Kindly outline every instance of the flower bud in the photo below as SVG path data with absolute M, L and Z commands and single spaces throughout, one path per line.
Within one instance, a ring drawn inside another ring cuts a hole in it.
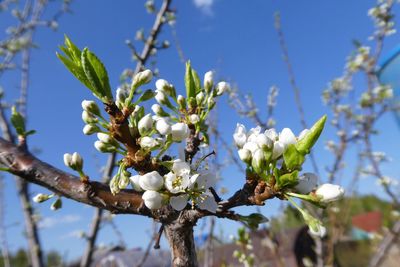
M 273 141 L 276 141 L 278 137 L 278 135 L 275 129 L 273 128 L 266 130 L 264 133 L 267 137 Z
M 72 164 L 72 155 L 68 153 L 65 153 L 63 157 L 64 163 L 67 167 L 71 168 Z
M 246 149 L 251 151 L 251 153 L 254 153 L 257 149 L 261 149 L 260 148 L 257 144 L 258 143 L 252 142 L 246 142 L 243 147 L 243 149 Z
M 266 149 L 271 148 L 273 143 L 271 139 L 270 139 L 264 134 L 260 134 L 256 136 L 256 142 L 258 146 L 264 150 L 268 150 Z
M 244 125 L 237 123 L 237 125 L 235 131 L 233 135 L 234 141 L 237 147 L 241 148 L 242 147 L 243 147 L 246 142 L 247 138 L 246 133 L 246 129 Z
M 190 134 L 188 126 L 184 123 L 177 123 L 173 125 L 172 124 L 171 129 L 172 137 L 173 141 L 179 142 L 189 137 L 189 133 Z
M 140 179 L 140 175 L 133 175 L 135 176 L 131 176 L 129 179 L 134 190 L 138 192 L 140 192 L 144 190 L 141 188 L 139 183 Z
M 190 123 L 195 124 L 197 124 L 200 120 L 199 116 L 197 114 L 193 114 L 189 116 L 189 119 Z
M 145 135 L 151 132 L 153 125 L 153 120 L 150 113 L 146 115 L 138 121 L 138 128 L 139 132 L 141 135 Z
M 326 203 L 338 200 L 339 199 L 344 195 L 344 188 L 340 187 L 342 186 L 326 183 L 328 184 L 324 184 L 317 188 L 316 192 L 315 193 L 320 199 L 321 202 Z
M 97 138 L 102 142 L 109 145 L 116 147 L 118 146 L 118 142 L 112 137 L 108 134 L 103 133 L 99 132 L 101 133 L 97 133 Z
M 165 119 L 160 119 L 156 121 L 156 130 L 162 135 L 166 135 L 171 133 L 171 127 L 167 122 Z
M 62 208 L 62 202 L 61 198 L 59 198 L 53 203 L 52 204 L 50 208 L 50 209 L 54 211 Z
M 257 149 L 253 154 L 252 161 L 252 166 L 256 173 L 262 173 L 264 169 L 265 165 L 265 159 L 263 151 L 261 149 Z
M 71 162 L 73 170 L 74 169 L 78 171 L 82 171 L 83 165 L 83 160 L 81 156 L 76 152 L 75 151 L 72 155 Z
M 32 200 L 37 203 L 41 203 L 46 201 L 54 196 L 54 194 L 49 194 L 51 195 L 45 194 L 40 193 L 38 194 L 34 197 L 33 196 Z
M 164 183 L 164 180 L 162 176 L 156 171 L 152 171 L 141 176 L 139 180 L 139 184 L 142 189 L 145 190 L 152 190 L 156 191 L 162 188 Z
M 239 157 L 242 161 L 248 164 L 250 164 L 252 159 L 252 155 L 250 150 L 246 149 L 239 149 L 238 151 Z
M 186 100 L 182 95 L 178 95 L 177 100 L 178 104 L 180 109 L 186 109 Z
M 215 104 L 216 104 L 214 99 L 211 95 L 207 100 L 208 109 L 210 110 L 214 108 Z
M 83 129 L 83 133 L 86 135 L 92 135 L 92 134 L 100 132 L 100 128 L 97 125 L 93 124 L 86 124 Z
M 153 76 L 151 70 L 147 69 L 145 70 L 140 72 L 136 74 L 133 80 L 132 84 L 136 87 L 140 86 L 141 85 L 146 84 L 150 82 Z
M 199 92 L 196 96 L 196 101 L 198 106 L 200 106 L 202 103 L 204 99 L 204 97 L 205 97 L 203 92 Z
M 145 203 L 146 207 L 153 210 L 158 209 L 162 207 L 162 204 L 163 198 L 160 193 L 159 193 L 156 191 L 148 190 L 143 193 L 142 198 L 144 201 L 144 205 Z
M 143 149 L 150 150 L 157 146 L 158 144 L 158 143 L 154 138 L 146 136 L 140 138 L 140 145 Z
M 81 105 L 82 105 L 83 110 L 84 110 L 94 115 L 100 116 L 100 110 L 95 101 L 83 100 Z
M 98 122 L 98 119 L 92 115 L 92 114 L 85 110 L 82 113 L 82 120 L 87 124 L 93 124 Z
M 119 109 L 122 109 L 126 98 L 128 97 L 127 94 L 126 90 L 122 89 L 123 88 L 118 88 L 116 91 L 116 99 L 115 103 Z
M 162 105 L 167 105 L 167 104 L 169 101 L 166 95 L 163 91 L 157 90 L 156 89 L 156 93 L 155 98 L 158 103 Z
M 163 79 L 158 79 L 156 82 L 156 88 L 157 90 L 165 92 L 168 95 L 174 98 L 176 97 L 176 92 L 174 86 L 167 81 Z
M 273 148 L 272 159 L 276 159 L 282 155 L 284 151 L 285 146 L 284 145 L 284 144 L 278 141 L 275 141 L 274 144 Z
M 204 78 L 204 82 L 203 80 L 204 87 L 207 93 L 209 93 L 211 90 L 212 89 L 214 80 L 213 77 L 214 76 L 213 71 L 209 71 L 205 73 Z
M 223 94 L 223 93 L 228 91 L 230 90 L 230 86 L 229 83 L 222 81 L 223 82 L 219 82 L 216 86 L 217 96 L 219 96 Z
M 296 142 L 296 138 L 292 131 L 288 128 L 285 128 L 280 132 L 279 137 L 279 142 L 281 142 L 283 144 L 285 148 L 290 144 L 295 144 Z
M 117 151 L 115 150 L 117 149 L 113 146 L 107 143 L 102 142 L 102 141 L 99 140 L 94 143 L 95 148 L 100 152 L 105 153 L 109 153 Z
M 151 108 L 154 113 L 158 116 L 163 117 L 167 117 L 170 115 L 164 111 L 162 107 L 158 104 L 153 104 Z

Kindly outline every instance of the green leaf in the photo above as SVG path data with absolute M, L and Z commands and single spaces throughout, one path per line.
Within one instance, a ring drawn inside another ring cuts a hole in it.
M 285 151 L 283 155 L 284 161 L 287 168 L 287 169 L 291 170 L 300 169 L 301 165 L 304 163 L 305 159 L 305 154 L 299 152 L 294 144 L 290 144 Z
M 324 115 L 315 123 L 307 134 L 300 140 L 296 143 L 296 147 L 298 151 L 304 155 L 309 154 L 311 149 L 318 139 L 324 127 L 327 117 L 328 116 Z
M 70 55 L 71 55 L 71 60 L 73 60 L 76 64 L 81 65 L 81 53 L 82 53 L 80 49 L 65 35 L 65 45 L 68 50 Z
M 197 73 L 194 69 L 191 69 L 191 73 L 195 88 L 195 97 L 201 90 L 201 84 L 200 79 Z
M 18 135 L 23 136 L 25 135 L 25 120 L 23 116 L 18 112 L 17 111 L 15 106 L 13 106 L 12 109 L 11 122 L 15 129 Z
M 195 92 L 196 92 L 194 80 L 193 79 L 191 66 L 190 61 L 187 61 L 186 63 L 185 82 L 186 92 L 187 98 L 194 97 L 196 96 Z
M 278 189 L 286 188 L 290 188 L 296 186 L 298 182 L 298 170 L 294 171 L 293 172 L 284 174 L 279 177 L 278 177 L 276 186 L 277 184 Z
M 104 65 L 98 58 L 95 54 L 88 50 L 87 51 L 87 57 L 96 73 L 99 81 L 100 81 L 101 85 L 101 91 L 104 96 L 111 102 L 113 98 L 112 95 L 111 88 L 107 71 Z
M 78 65 L 74 62 L 69 59 L 58 53 L 56 53 L 58 58 L 59 58 L 68 70 L 82 83 L 92 91 L 93 91 L 92 87 L 88 80 L 82 67 Z
M 90 88 L 94 95 L 102 101 L 106 102 L 108 101 L 105 101 L 107 97 L 103 92 L 102 83 L 101 83 L 97 74 L 88 57 L 88 48 L 84 48 L 83 52 L 81 55 L 81 60 L 83 69 L 86 76 L 91 86 Z
M 156 93 L 150 89 L 149 89 L 145 91 L 139 98 L 136 102 L 137 103 L 143 102 L 148 100 L 152 98 L 156 95 Z

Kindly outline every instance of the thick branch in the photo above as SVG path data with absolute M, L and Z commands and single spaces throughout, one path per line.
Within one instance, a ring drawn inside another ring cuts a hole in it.
M 98 182 L 92 181 L 87 184 L 81 182 L 80 178 L 64 172 L 38 159 L 27 151 L 0 138 L 0 162 L 4 167 L 9 168 L 9 172 L 14 174 L 27 181 L 37 184 L 65 197 L 93 206 L 105 209 L 117 214 L 138 214 L 152 217 L 150 210 L 143 205 L 141 194 L 133 190 L 123 190 L 116 195 L 112 195 L 108 185 Z

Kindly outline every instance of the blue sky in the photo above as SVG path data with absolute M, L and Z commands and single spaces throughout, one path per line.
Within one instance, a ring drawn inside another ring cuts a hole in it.
M 238 85 L 244 93 L 251 92 L 260 108 L 261 114 L 265 115 L 266 94 L 270 86 L 275 85 L 281 88 L 275 113 L 278 123 L 277 128 L 289 127 L 298 132 L 302 131 L 276 33 L 273 24 L 273 13 L 281 11 L 282 24 L 293 66 L 299 86 L 307 120 L 310 124 L 328 111 L 321 101 L 321 93 L 329 81 L 342 74 L 345 59 L 353 49 L 352 40 L 357 39 L 365 43 L 373 30 L 373 25 L 366 12 L 375 1 L 330 1 L 200 0 L 188 1 L 176 0 L 172 5 L 177 11 L 176 35 L 184 54 L 201 75 L 212 68 L 218 76 Z M 107 67 L 112 85 L 117 88 L 119 75 L 125 67 L 134 67 L 124 40 L 134 38 L 136 30 L 142 27 L 149 30 L 154 18 L 145 12 L 142 1 L 76 1 L 72 5 L 73 14 L 62 17 L 59 29 L 55 32 L 41 28 L 35 36 L 35 41 L 40 47 L 32 53 L 31 78 L 28 107 L 29 127 L 37 130 L 37 134 L 29 139 L 30 148 L 41 148 L 40 158 L 64 170 L 62 155 L 67 152 L 79 151 L 85 157 L 85 168 L 92 178 L 98 176 L 99 168 L 105 161 L 105 157 L 96 153 L 93 144 L 95 138 L 82 135 L 81 104 L 82 99 L 93 99 L 92 95 L 68 72 L 55 56 L 58 45 L 63 44 L 63 35 L 67 34 L 80 47 L 88 46 L 101 58 Z M 42 224 L 41 239 L 46 250 L 57 249 L 71 259 L 82 253 L 84 242 L 74 237 L 78 230 L 87 230 L 94 209 L 64 199 L 64 208 L 58 212 L 50 212 L 48 202 L 37 207 L 43 219 Z M 167 25 L 159 40 L 168 39 L 172 45 L 170 49 L 160 52 L 156 58 L 161 77 L 171 81 L 182 93 L 184 66 L 178 56 L 175 38 Z M 385 170 L 388 176 L 398 177 L 400 156 L 398 138 L 399 130 L 392 116 L 385 116 L 380 123 L 381 134 L 375 142 L 378 151 L 386 151 L 393 160 Z M 6 179 L 6 224 L 10 226 L 7 233 L 11 249 L 25 247 L 20 210 L 12 179 Z M 151 227 L 149 219 L 130 216 L 120 216 L 116 220 L 120 230 L 126 233 L 125 240 L 130 247 L 146 246 Z M 249 127 L 253 126 L 249 121 L 239 118 L 226 106 L 226 99 L 222 99 L 218 108 L 221 131 L 229 143 L 237 122 L 242 122 Z M 321 170 L 332 162 L 331 156 L 324 149 L 324 141 L 333 136 L 329 125 L 317 145 L 318 162 Z M 232 193 L 241 186 L 243 179 L 234 166 L 223 172 L 223 183 Z M 0 84 L 5 89 L 8 99 L 12 100 L 18 91 L 18 77 L 11 73 L 1 77 Z M 110 227 L 106 225 L 100 235 L 99 243 L 109 244 L 118 242 Z M 267 217 L 277 213 L 281 202 L 272 201 L 261 209 Z M 364 193 L 377 191 L 374 180 L 364 179 L 360 191 Z M 218 224 L 225 234 L 233 233 L 238 225 L 224 220 Z M 388 38 L 384 48 L 385 53 L 399 43 L 399 35 Z M 15 22 L 7 14 L 0 14 L 0 30 Z M 46 13 L 51 15 L 58 6 L 54 2 Z M 46 190 L 33 186 L 33 193 L 46 192 Z M 244 213 L 251 213 L 255 208 L 241 208 Z M 349 167 L 355 164 L 353 160 L 348 160 Z M 1 39 L 4 33 L 0 32 Z

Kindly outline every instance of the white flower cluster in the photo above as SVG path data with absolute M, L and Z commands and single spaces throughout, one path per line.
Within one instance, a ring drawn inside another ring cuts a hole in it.
M 380 35 L 388 36 L 393 34 L 396 33 L 396 29 L 394 28 L 393 15 L 391 12 L 392 4 L 393 6 L 393 1 L 389 0 L 391 1 L 379 1 L 378 5 L 370 9 L 369 8 L 368 15 L 374 20 L 375 26 L 377 29 L 375 33 L 373 34 L 376 36 L 382 36 Z M 374 38 L 374 36 L 371 37 Z
M 361 69 L 367 69 L 371 60 L 370 53 L 371 48 L 367 46 L 362 46 L 357 49 L 357 51 L 356 55 L 349 58 L 346 68 L 350 71 L 355 72 Z
M 289 128 L 285 128 L 278 134 L 274 128 L 266 130 L 265 132 L 261 132 L 261 127 L 251 128 L 248 132 L 243 124 L 237 124 L 237 126 L 233 136 L 235 144 L 239 148 L 238 152 L 240 159 L 252 167 L 258 173 L 262 172 L 264 167 L 280 158 L 290 144 L 295 144 L 305 136 L 310 131 L 307 129 L 303 130 L 297 138 Z M 266 158 L 266 152 L 272 152 L 270 159 Z
M 197 205 L 198 208 L 210 211 L 211 212 L 215 212 L 217 208 L 217 204 L 213 196 L 209 191 L 209 188 L 214 186 L 216 182 L 216 177 L 212 174 L 208 172 L 194 173 L 188 163 L 178 159 L 173 162 L 171 170 L 163 177 L 156 171 L 154 171 L 141 175 L 130 176 L 130 181 L 133 187 L 137 191 L 145 191 L 142 196 L 145 205 L 150 209 L 160 209 L 165 203 L 169 203 L 175 210 L 179 211 L 183 209 L 187 206 L 189 200 L 191 200 L 193 206 Z

